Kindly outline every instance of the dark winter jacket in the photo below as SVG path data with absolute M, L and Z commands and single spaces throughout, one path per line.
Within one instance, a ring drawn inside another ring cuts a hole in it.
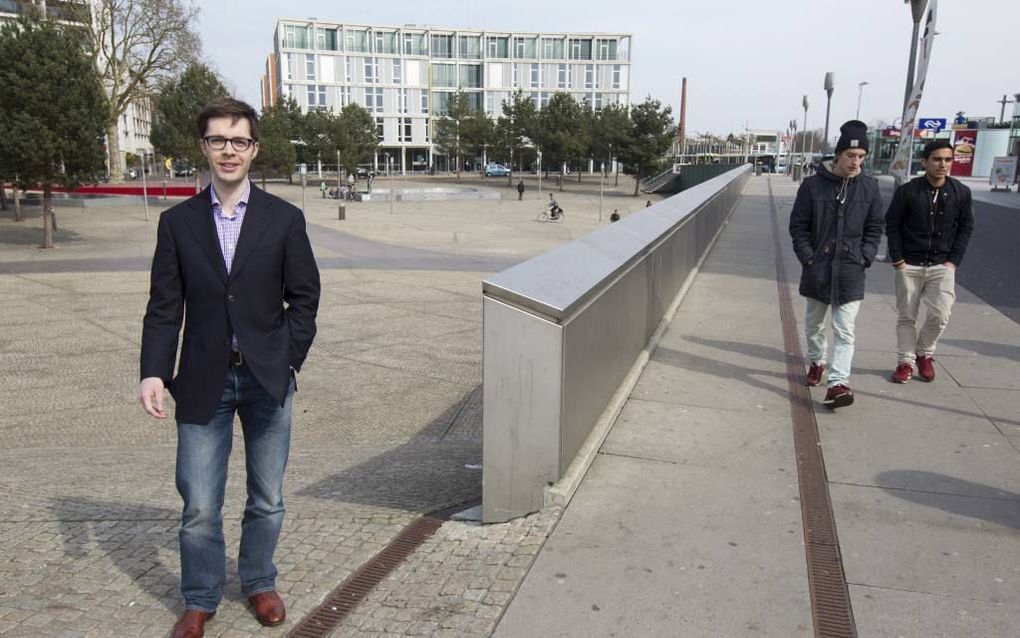
M 831 162 L 821 164 L 816 174 L 806 179 L 799 188 L 791 214 L 789 227 L 795 253 L 803 267 L 799 290 L 801 295 L 836 306 L 864 298 L 865 270 L 875 258 L 882 235 L 882 205 L 877 180 L 862 173 L 846 179 L 831 172 Z
M 940 189 L 934 189 L 924 175 L 902 185 L 896 189 L 885 217 L 889 259 L 894 263 L 904 260 L 910 265 L 925 266 L 940 264 L 948 261 L 959 267 L 974 227 L 971 192 L 969 188 L 957 180 L 947 177 L 946 182 Z

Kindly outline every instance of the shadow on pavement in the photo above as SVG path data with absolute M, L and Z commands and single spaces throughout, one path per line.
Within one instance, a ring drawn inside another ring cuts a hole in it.
M 183 602 L 179 594 L 180 576 L 178 570 L 170 568 L 159 559 L 161 549 L 178 556 L 178 532 L 180 517 L 180 510 L 129 503 L 75 498 L 71 499 L 57 499 L 51 502 L 50 509 L 59 526 L 64 555 L 75 560 L 86 559 L 91 553 L 98 552 L 105 556 L 137 587 L 145 592 L 169 611 L 177 613 L 183 609 Z M 237 567 L 228 546 L 226 565 L 227 583 L 224 593 L 225 598 L 244 602 L 236 575 Z M 225 526 L 232 523 L 225 520 Z
M 481 384 L 466 393 L 463 399 L 451 406 L 405 443 L 298 490 L 300 496 L 377 506 L 417 512 L 426 512 L 481 498 Z
M 952 345 L 964 349 L 969 350 L 979 355 L 995 358 L 1002 358 L 1020 362 L 1020 347 L 1013 345 L 969 339 L 954 339 L 944 338 L 939 341 L 943 344 Z
M 886 492 L 901 499 L 961 516 L 982 520 L 1006 527 L 1020 529 L 1020 494 L 938 473 L 912 470 L 892 470 L 876 474 L 876 483 Z M 889 485 L 924 486 L 917 488 L 893 488 Z M 919 489 L 938 490 L 938 492 L 918 491 Z

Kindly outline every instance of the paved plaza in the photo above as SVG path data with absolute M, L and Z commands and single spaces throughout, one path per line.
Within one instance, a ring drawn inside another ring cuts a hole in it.
M 772 189 L 783 231 L 796 186 L 786 177 L 752 179 L 571 502 L 501 525 L 447 521 L 348 616 L 334 636 L 810 636 L 812 627 L 779 312 L 768 192 Z M 614 207 L 626 215 L 641 211 L 648 197 L 630 198 L 634 182 L 608 189 L 600 222 L 598 181 L 568 182 L 557 198 L 568 212 L 564 224 L 535 223 L 541 204 L 532 179 L 524 203 L 500 180 L 464 179 L 505 193 L 500 201 L 352 203 L 338 222 L 336 204 L 309 187 L 307 220 L 324 282 L 318 336 L 299 379 L 291 459 L 286 484 L 288 512 L 277 556 L 289 620 L 283 628 L 263 629 L 247 608 L 228 549 L 228 592 L 207 636 L 283 636 L 330 592 L 421 514 L 481 497 L 481 282 L 486 276 L 605 225 Z M 177 543 L 180 501 L 173 484 L 175 429 L 145 417 L 135 402 L 139 344 L 158 209 L 131 208 L 59 209 L 55 250 L 41 251 L 38 208 L 20 225 L 0 215 L 0 584 L 0 636 L 165 636 L 181 608 Z M 812 391 L 847 578 L 860 636 L 1012 636 L 1020 618 L 1020 325 L 963 287 L 939 353 L 936 383 L 889 384 L 894 349 L 892 277 L 887 263 L 874 264 L 859 321 L 853 407 L 833 413 L 821 409 L 819 390 Z M 224 513 L 228 547 L 236 548 L 245 489 L 238 436 Z M 271 184 L 270 191 L 301 204 L 299 187 Z M 798 274 L 783 236 L 787 270 Z

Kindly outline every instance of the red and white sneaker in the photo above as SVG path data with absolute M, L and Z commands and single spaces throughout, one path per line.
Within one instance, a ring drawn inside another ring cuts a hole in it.
M 907 383 L 913 377 L 913 366 L 908 362 L 902 362 L 897 367 L 893 373 L 891 378 L 893 382 L 901 384 Z
M 929 382 L 933 381 L 935 378 L 935 370 L 933 357 L 927 356 L 917 356 L 916 361 L 919 375 L 924 381 Z
M 828 388 L 827 392 L 823 400 L 823 405 L 828 408 L 834 409 L 851 405 L 854 401 L 854 396 L 852 390 L 847 386 L 843 384 L 837 384 Z
M 825 369 L 825 364 L 823 363 L 812 362 L 806 375 L 805 384 L 809 387 L 815 387 L 821 384 L 822 379 Z

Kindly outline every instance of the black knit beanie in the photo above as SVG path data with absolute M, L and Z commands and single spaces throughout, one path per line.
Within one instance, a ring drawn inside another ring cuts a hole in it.
M 856 148 L 862 149 L 867 153 L 868 151 L 867 124 L 858 120 L 849 120 L 840 127 L 840 136 L 835 148 L 835 155 L 847 149 Z

